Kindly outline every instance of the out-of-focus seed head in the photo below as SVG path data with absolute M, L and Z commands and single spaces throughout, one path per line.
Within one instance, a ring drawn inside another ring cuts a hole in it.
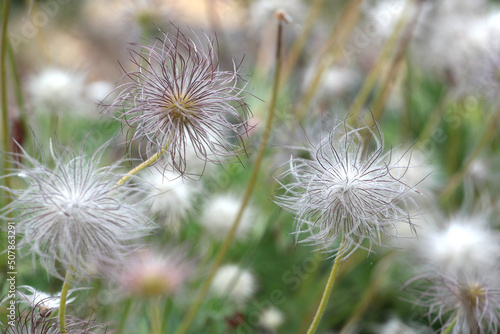
M 216 195 L 210 198 L 205 202 L 199 222 L 206 230 L 209 234 L 218 239 L 222 239 L 226 236 L 235 220 L 241 205 L 241 198 L 231 194 L 224 194 L 220 195 Z M 251 207 L 246 207 L 237 229 L 236 232 L 235 238 L 241 240 L 248 238 L 252 231 L 256 219 L 255 210 Z
M 85 85 L 85 76 L 80 73 L 65 69 L 54 67 L 47 67 L 35 75 L 30 78 L 27 86 L 32 107 L 35 111 L 58 114 L 63 113 L 74 113 L 83 109 L 87 106 L 83 96 Z
M 26 186 L 22 189 L 9 189 L 13 199 L 12 203 L 2 209 L 0 213 L 16 223 L 16 232 L 22 237 L 17 245 L 21 252 L 27 247 L 34 256 L 39 256 L 42 264 L 48 272 L 60 278 L 69 270 L 77 277 L 83 277 L 95 275 L 112 263 L 135 249 L 134 242 L 140 237 L 148 233 L 151 228 L 149 221 L 137 207 L 137 191 L 131 185 L 116 187 L 116 182 L 122 175 L 117 173 L 118 163 L 108 167 L 98 167 L 103 152 L 102 148 L 92 155 L 78 155 L 68 149 L 50 144 L 51 159 L 46 159 L 41 163 L 23 150 L 21 158 L 25 163 L 14 162 L 17 166 L 12 174 L 19 176 Z
M 498 262 L 500 251 L 500 238 L 498 234 L 490 229 L 486 217 L 478 216 L 459 216 L 450 219 L 447 225 L 441 228 L 427 229 L 422 235 L 420 242 L 417 246 L 417 252 L 422 260 L 424 265 L 434 268 L 448 271 L 454 273 L 470 273 L 481 272 L 495 266 Z
M 284 209 L 295 214 L 296 233 L 297 238 L 302 234 L 309 234 L 306 238 L 299 241 L 317 245 L 327 251 L 338 242 L 340 237 L 345 239 L 345 252 L 352 251 L 361 246 L 364 239 L 369 240 L 368 250 L 375 244 L 381 244 L 384 234 L 394 235 L 397 230 L 396 223 L 403 222 L 412 225 L 410 218 L 409 204 L 414 202 L 410 196 L 417 191 L 411 186 L 404 182 L 404 171 L 408 168 L 391 159 L 391 151 L 384 153 L 383 138 L 379 130 L 375 131 L 369 127 L 354 129 L 343 122 L 333 128 L 328 137 L 322 140 L 318 147 L 305 149 L 311 158 L 291 158 L 287 170 L 278 176 L 283 194 L 277 196 L 276 203 Z M 366 135 L 372 136 L 376 149 L 367 155 L 363 152 L 366 142 Z
M 125 77 L 131 80 L 117 88 L 120 92 L 113 103 L 106 106 L 106 110 L 123 123 L 130 126 L 131 142 L 138 141 L 142 156 L 148 158 L 160 150 L 166 151 L 163 157 L 174 169 L 181 173 L 187 172 L 186 151 L 189 146 L 193 147 L 198 159 L 205 163 L 231 159 L 244 151 L 243 135 L 248 131 L 247 119 L 250 113 L 244 98 L 247 94 L 243 88 L 238 87 L 239 78 L 238 67 L 233 62 L 233 70 L 220 71 L 216 44 L 206 35 L 206 46 L 200 38 L 191 39 L 178 29 L 173 33 L 163 33 L 162 39 L 158 39 L 151 45 L 131 44 L 137 48 L 131 51 L 131 60 L 139 69 L 126 73 Z
M 165 225 L 175 231 L 179 227 L 182 222 L 186 220 L 189 213 L 193 208 L 193 204 L 196 197 L 202 190 L 200 184 L 194 181 L 184 178 L 180 178 L 178 174 L 166 171 L 159 171 L 154 169 L 150 169 L 144 173 L 144 181 L 145 191 L 151 195 L 150 206 L 151 214 L 158 216 L 165 220 Z
M 60 306 L 60 294 L 54 295 L 50 295 L 44 292 L 38 291 L 34 288 L 30 286 L 18 286 L 18 294 L 21 298 L 20 301 L 29 305 L 34 308 L 36 307 L 39 308 L 40 314 L 42 316 L 49 316 L 53 309 L 58 309 Z M 67 298 L 66 303 L 68 304 L 74 301 L 77 297 L 71 297 L 71 298 Z M 74 290 L 70 290 L 67 297 L 69 297 Z
M 166 252 L 161 252 L 150 249 L 142 249 L 127 259 L 122 265 L 117 272 L 112 274 L 126 293 L 131 295 L 143 297 L 156 297 L 164 295 L 171 295 L 177 291 L 187 280 L 192 271 L 193 263 L 188 260 L 184 250 L 179 249 Z
M 237 265 L 224 265 L 219 269 L 215 275 L 211 286 L 211 290 L 214 295 L 223 298 L 227 298 L 232 302 L 239 306 L 241 306 L 256 293 L 256 282 L 255 278 L 251 272 Z
M 434 271 L 420 275 L 411 280 L 409 284 L 415 284 L 416 304 L 428 308 L 428 314 L 431 324 L 439 323 L 443 325 L 443 329 L 448 327 L 456 317 L 456 323 L 452 332 L 459 333 L 497 333 L 500 320 L 500 287 L 498 283 L 499 272 L 497 268 L 490 268 L 490 270 L 472 274 L 458 275 Z

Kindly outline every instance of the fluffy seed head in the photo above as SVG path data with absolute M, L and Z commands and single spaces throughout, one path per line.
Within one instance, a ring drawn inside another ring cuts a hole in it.
M 210 234 L 216 238 L 221 239 L 225 237 L 229 231 L 236 217 L 241 205 L 241 199 L 235 195 L 229 194 L 223 194 L 211 197 L 205 204 L 199 222 Z M 251 232 L 252 227 L 255 222 L 255 217 L 254 210 L 250 207 L 246 207 L 235 234 L 236 239 L 243 239 L 248 236 Z
M 420 244 L 418 246 L 418 252 L 426 265 L 438 269 L 442 269 L 456 273 L 484 271 L 498 263 L 500 251 L 500 240 L 498 234 L 487 228 L 488 224 L 484 217 L 479 216 L 463 217 L 457 216 L 449 221 L 444 228 L 428 231 L 422 236 Z
M 199 184 L 192 180 L 181 178 L 176 174 L 167 171 L 163 172 L 153 169 L 147 171 L 144 175 L 144 179 L 148 189 L 146 190 L 151 196 L 151 205 L 150 209 L 152 214 L 157 215 L 164 219 L 166 226 L 175 229 L 182 222 L 186 219 L 189 212 L 193 207 L 193 203 L 196 196 L 201 190 Z
M 244 143 L 242 136 L 248 129 L 247 120 L 249 109 L 243 99 L 246 94 L 243 88 L 238 88 L 237 84 L 239 77 L 238 68 L 235 64 L 232 71 L 220 71 L 216 47 L 213 40 L 208 38 L 204 47 L 200 39 L 193 40 L 177 30 L 174 34 L 163 33 L 163 39 L 158 39 L 151 45 L 132 44 L 138 49 L 131 51 L 132 61 L 139 69 L 125 74 L 131 80 L 117 88 L 121 91 L 113 103 L 107 107 L 116 119 L 131 126 L 131 141 L 137 141 L 143 144 L 140 149 L 147 159 L 161 149 L 167 150 L 164 157 L 174 169 L 182 173 L 186 171 L 186 149 L 190 144 L 194 148 L 197 157 L 204 162 L 218 162 L 222 159 L 227 159 L 239 154 Z
M 28 304 L 33 308 L 38 308 L 41 316 L 45 317 L 49 315 L 54 309 L 58 309 L 60 306 L 60 294 L 56 295 L 50 295 L 46 293 L 38 291 L 34 288 L 30 286 L 18 286 L 18 294 L 21 298 L 21 302 L 24 302 Z M 68 304 L 74 301 L 76 297 L 66 299 L 66 303 Z M 70 290 L 67 297 L 69 297 L 74 290 Z
M 374 244 L 381 244 L 383 234 L 393 234 L 398 222 L 405 222 L 411 225 L 408 202 L 413 202 L 409 196 L 415 190 L 403 181 L 404 171 L 408 166 L 402 167 L 396 162 L 390 160 L 391 152 L 384 153 L 384 148 L 382 135 L 368 127 L 354 129 L 343 122 L 333 128 L 328 137 L 321 141 L 317 148 L 305 149 L 311 158 L 291 158 L 288 169 L 278 177 L 284 194 L 276 197 L 276 203 L 286 210 L 295 214 L 296 236 L 305 233 L 310 235 L 301 242 L 316 244 L 326 250 L 337 242 L 339 236 L 344 238 L 347 251 L 360 247 L 364 239 L 369 239 L 369 249 Z M 363 133 L 371 135 L 376 148 L 372 153 L 366 154 L 362 151 L 366 144 Z
M 498 283 L 498 270 L 494 268 L 486 272 L 473 274 L 460 275 L 446 274 L 434 272 L 424 274 L 412 280 L 420 283 L 416 304 L 426 307 L 432 324 L 437 323 L 443 324 L 443 328 L 447 328 L 456 316 L 457 322 L 453 330 L 457 333 L 496 333 L 500 322 L 500 287 Z
M 125 292 L 134 296 L 150 297 L 155 297 L 165 295 L 170 295 L 178 290 L 187 279 L 192 271 L 192 263 L 186 259 L 184 252 L 179 250 L 174 250 L 167 252 L 160 252 L 149 249 L 144 249 L 139 251 L 127 260 L 123 265 L 116 278 Z
M 242 305 L 256 293 L 256 280 L 251 272 L 236 265 L 225 265 L 220 268 L 215 275 L 211 287 L 213 294 L 219 297 L 226 297 L 237 305 Z
M 274 332 L 285 322 L 285 317 L 283 313 L 278 309 L 274 307 L 270 307 L 268 308 L 263 310 L 259 317 L 259 323 L 265 328 Z
M 35 110 L 39 112 L 60 113 L 69 113 L 81 110 L 83 105 L 86 103 L 83 97 L 84 88 L 84 75 L 64 69 L 53 67 L 47 67 L 36 75 L 30 78 L 27 86 L 32 105 Z
M 6 217 L 12 212 L 18 234 L 23 237 L 18 245 L 19 249 L 29 248 L 33 255 L 38 255 L 43 265 L 49 273 L 61 278 L 68 271 L 72 271 L 76 277 L 93 275 L 105 266 L 128 254 L 132 248 L 132 241 L 146 234 L 149 229 L 149 220 L 136 208 L 137 198 L 135 189 L 128 185 L 115 188 L 116 180 L 120 179 L 120 175 L 115 173 L 118 165 L 99 168 L 99 161 L 102 154 L 102 150 L 92 155 L 78 155 L 68 149 L 54 147 L 51 143 L 51 167 L 45 163 L 41 163 L 23 151 L 21 159 L 28 164 L 14 162 L 18 165 L 13 175 L 18 175 L 26 184 L 25 189 L 9 190 L 14 198 L 11 204 L 2 209 L 1 213 Z

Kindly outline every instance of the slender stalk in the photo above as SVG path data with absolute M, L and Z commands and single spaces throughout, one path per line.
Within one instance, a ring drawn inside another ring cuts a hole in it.
M 354 311 L 345 325 L 340 332 L 340 334 L 348 334 L 355 333 L 356 326 L 359 322 L 362 316 L 368 307 L 374 300 L 386 277 L 387 272 L 390 268 L 396 254 L 395 252 L 391 252 L 391 253 L 380 261 L 377 266 L 373 271 L 368 289 L 365 290 L 362 297 L 356 306 Z
M 60 332 L 61 334 L 65 334 L 67 333 L 65 323 L 66 305 L 68 292 L 72 278 L 72 274 L 70 270 L 66 274 L 61 293 L 60 301 L 59 316 L 59 320 Z
M 375 105 L 373 110 L 374 120 L 380 120 L 383 110 L 391 92 L 392 84 L 396 77 L 403 62 L 404 56 L 411 40 L 412 40 L 412 36 L 423 7 L 423 3 L 421 0 L 411 20 L 408 24 L 404 32 L 391 63 L 380 93 L 376 100 Z
M 500 119 L 500 105 L 493 115 L 492 115 L 487 127 L 483 133 L 481 139 L 472 152 L 467 158 L 461 169 L 457 172 L 450 178 L 443 191 L 441 195 L 441 199 L 443 203 L 448 202 L 451 198 L 452 195 L 461 183 L 465 177 L 472 163 L 479 155 L 485 147 L 497 133 L 497 126 Z
M 351 34 L 354 29 L 358 19 L 362 5 L 363 0 L 351 0 L 346 6 L 341 16 L 335 25 L 326 44 L 326 46 L 322 51 L 318 59 L 319 64 L 314 74 L 313 79 L 307 90 L 303 95 L 296 111 L 296 116 L 299 121 L 301 121 L 305 115 L 314 96 L 321 82 L 323 75 L 327 68 L 336 62 L 342 54 L 347 39 Z
M 282 51 L 281 52 L 283 22 L 279 19 L 278 24 L 276 62 L 276 68 L 275 72 L 272 98 L 270 103 L 268 116 L 262 139 L 247 187 L 237 215 L 218 253 L 207 278 L 204 282 L 200 292 L 192 307 L 191 307 L 175 334 L 183 334 L 187 331 L 204 300 L 207 294 L 214 276 L 221 265 L 237 230 L 245 209 L 249 202 L 252 193 L 255 187 L 263 158 L 266 150 L 270 135 L 275 112 L 275 108 L 278 94 L 281 71 L 281 67 Z
M 323 7 L 324 0 L 314 0 L 311 6 L 307 17 L 300 34 L 297 38 L 292 46 L 288 56 L 284 64 L 283 73 L 281 83 L 285 83 L 295 68 L 303 49 L 314 26 L 321 11 L 322 5 Z
M 161 334 L 162 325 L 160 307 L 160 297 L 159 297 L 152 299 L 151 304 L 150 314 L 151 316 L 151 333 L 154 334 Z
M 173 303 L 172 299 L 167 297 L 165 303 L 162 317 L 161 328 L 161 333 L 165 333 L 169 331 L 167 331 L 169 316 L 170 318 L 170 314 L 173 308 Z
M 447 328 L 443 330 L 441 334 L 449 334 L 451 333 L 453 329 L 456 324 L 457 320 L 457 317 L 455 317 L 452 322 Z
M 1 102 L 1 121 L 2 143 L 4 154 L 10 151 L 10 137 L 8 112 L 7 89 L 6 67 L 7 39 L 7 35 L 8 21 L 10 9 L 10 0 L 4 0 L 2 7 L 2 27 L 0 41 L 0 70 Z M 7 271 L 7 252 L 2 252 L 5 254 L 0 257 L 0 269 L 5 275 Z M 9 175 L 8 171 L 10 167 L 9 158 L 8 160 L 4 155 L 2 168 L 5 175 Z M 2 242 L 6 241 L 5 233 L 6 226 L 0 226 L 0 236 Z M 5 176 L 4 181 L 5 187 L 11 189 L 11 180 L 9 176 Z M 6 195 L 5 198 L 4 205 L 8 205 L 10 202 L 10 196 Z
M 8 112 L 7 89 L 6 67 L 7 45 L 8 47 L 7 34 L 8 23 L 10 8 L 10 0 L 4 0 L 2 8 L 3 19 L 0 44 L 1 42 L 0 63 L 0 76 L 1 96 L 2 118 L 2 143 L 4 152 L 10 152 L 10 137 Z M 3 159 L 3 167 L 6 174 L 9 168 L 9 159 Z M 6 187 L 10 189 L 10 177 L 5 178 Z
M 394 30 L 384 46 L 374 66 L 371 70 L 363 84 L 362 88 L 361 88 L 349 110 L 348 115 L 359 116 L 363 106 L 365 103 L 375 84 L 383 71 L 385 63 L 389 60 L 391 53 L 395 48 L 400 36 L 402 30 L 406 21 L 406 15 L 413 0 L 409 0 L 407 3 L 402 15 L 399 19 Z M 352 117 L 353 121 L 359 118 L 357 117 Z
M 125 307 L 122 314 L 116 333 L 122 333 L 126 323 L 126 321 L 130 312 L 132 303 L 132 298 L 129 297 L 126 301 L 125 303 Z
M 343 252 L 345 244 L 344 242 L 344 238 L 342 238 L 341 245 L 339 249 L 328 280 L 320 303 L 317 310 L 314 318 L 306 334 L 311 334 L 315 333 L 318 327 L 324 312 L 333 287 L 338 270 L 343 258 Z
M 127 182 L 131 177 L 141 170 L 150 166 L 153 164 L 163 155 L 167 148 L 167 144 L 165 147 L 161 149 L 150 158 L 142 163 L 141 164 L 130 171 L 117 182 L 116 187 L 120 186 Z

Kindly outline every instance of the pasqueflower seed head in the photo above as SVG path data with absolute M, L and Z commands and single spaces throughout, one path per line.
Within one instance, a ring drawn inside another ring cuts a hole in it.
M 243 136 L 248 130 L 247 118 L 251 112 L 244 100 L 246 93 L 244 88 L 238 88 L 239 74 L 237 65 L 233 63 L 233 69 L 228 71 L 220 71 L 216 45 L 207 35 L 205 47 L 199 38 L 195 39 L 190 38 L 177 29 L 173 34 L 165 33 L 151 45 L 131 44 L 138 49 L 131 51 L 131 61 L 139 68 L 124 75 L 130 80 L 116 88 L 121 91 L 113 103 L 105 107 L 121 123 L 131 126 L 130 142 L 137 141 L 142 155 L 148 158 L 160 150 L 165 150 L 164 158 L 176 170 L 182 173 L 186 172 L 186 149 L 190 144 L 194 148 L 197 158 L 205 162 L 218 162 L 239 155 L 244 147 Z
M 305 149 L 311 158 L 291 158 L 288 169 L 277 177 L 284 193 L 276 197 L 276 203 L 287 211 L 295 214 L 296 235 L 309 234 L 302 242 L 315 244 L 327 251 L 338 241 L 339 237 L 344 239 L 344 252 L 353 251 L 362 245 L 364 238 L 369 240 L 368 251 L 374 243 L 380 245 L 384 234 L 394 234 L 397 229 L 396 224 L 402 222 L 412 225 L 408 206 L 412 201 L 410 195 L 415 192 L 414 188 L 404 182 L 404 171 L 409 166 L 402 166 L 396 161 L 391 161 L 391 151 L 384 153 L 384 143 L 380 130 L 365 126 L 355 130 L 343 122 L 333 128 L 327 137 L 323 139 L 317 147 Z M 363 150 L 367 143 L 363 134 L 369 134 L 373 139 L 375 150 L 371 153 L 365 154 Z
M 116 182 L 122 175 L 116 173 L 118 164 L 107 167 L 98 167 L 103 150 L 91 155 L 78 155 L 68 149 L 50 145 L 52 168 L 30 156 L 23 149 L 21 160 L 27 163 L 20 163 L 15 160 L 17 167 L 13 173 L 26 183 L 25 189 L 9 190 L 13 198 L 11 204 L 2 209 L 0 213 L 16 223 L 16 232 L 22 237 L 18 245 L 19 249 L 29 248 L 34 257 L 38 255 L 43 265 L 48 272 L 60 278 L 69 270 L 77 277 L 84 277 L 99 274 L 99 270 L 127 254 L 134 248 L 133 241 L 147 233 L 151 228 L 148 219 L 137 208 L 136 190 L 127 184 L 116 188 Z
M 498 283 L 498 269 L 490 267 L 490 270 L 479 273 L 456 274 L 437 272 L 428 272 L 415 277 L 406 284 L 412 284 L 416 298 L 415 304 L 426 307 L 431 324 L 440 323 L 446 328 L 456 319 L 453 333 L 476 333 L 480 334 L 497 333 L 500 320 L 500 287 Z
M 57 318 L 46 312 L 45 305 L 47 301 L 41 300 L 36 304 L 32 304 L 26 307 L 22 308 L 18 304 L 14 311 L 14 320 L 10 320 L 4 324 L 0 321 L 0 331 L 4 334 L 60 334 L 61 330 Z M 89 334 L 106 333 L 106 327 L 92 320 L 82 320 L 70 315 L 66 315 L 66 327 L 67 333 L 76 334 Z M 5 300 L 1 303 L 4 303 L 8 300 Z

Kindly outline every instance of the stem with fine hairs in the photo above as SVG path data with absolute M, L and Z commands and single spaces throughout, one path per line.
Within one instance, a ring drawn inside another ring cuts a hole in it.
M 321 300 L 313 320 L 306 334 L 314 334 L 318 327 L 327 305 L 336 277 L 341 262 L 342 262 L 343 258 L 345 243 L 344 236 L 343 238 L 340 247 L 337 253 L 336 258 L 334 263 L 327 283 Z
M 225 239 L 223 244 L 218 252 L 215 260 L 197 298 L 178 328 L 175 334 L 185 334 L 192 322 L 203 302 L 207 294 L 214 276 L 221 265 L 226 255 L 230 245 L 235 235 L 244 211 L 250 200 L 251 195 L 255 187 L 261 165 L 268 143 L 273 122 L 279 87 L 281 71 L 281 67 L 282 51 L 281 53 L 283 21 L 278 20 L 277 44 L 275 72 L 272 98 L 270 103 L 268 116 L 262 139 L 247 187 L 243 199 L 236 217 Z

